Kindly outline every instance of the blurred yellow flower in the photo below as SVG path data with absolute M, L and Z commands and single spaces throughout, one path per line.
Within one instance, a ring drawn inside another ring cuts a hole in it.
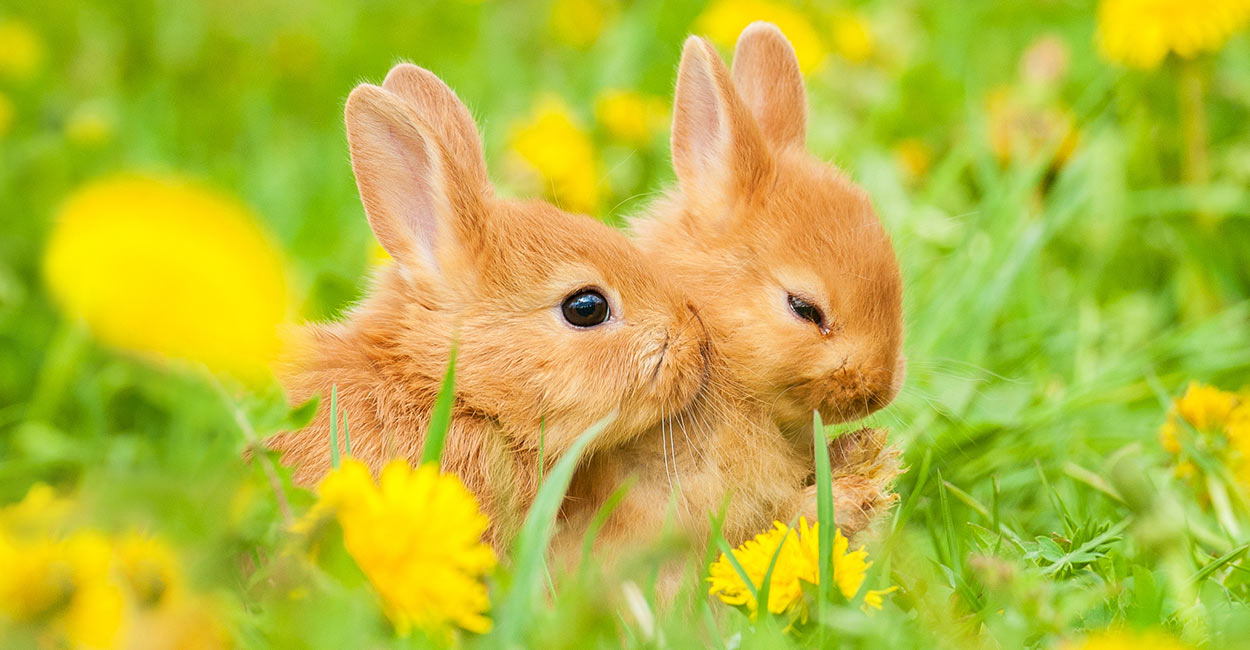
M 319 502 L 311 516 L 320 516 L 316 511 L 332 510 L 342 528 L 345 547 L 380 595 L 383 605 L 401 635 L 407 635 L 413 626 L 436 635 L 450 634 L 452 625 L 477 633 L 489 632 L 491 621 L 485 614 L 489 606 L 489 595 L 483 579 L 494 567 L 497 561 L 492 549 L 481 540 L 489 522 L 479 509 L 476 499 L 453 474 L 441 474 L 433 463 L 414 470 L 403 460 L 394 460 L 383 469 L 379 482 L 375 483 L 364 463 L 348 458 L 319 485 Z
M 1250 493 L 1250 396 L 1229 392 L 1193 381 L 1181 397 L 1176 399 L 1159 431 L 1158 436 L 1162 447 L 1176 458 L 1176 474 L 1179 478 L 1194 481 L 1200 490 L 1205 489 L 1205 483 L 1200 480 L 1200 465 L 1191 460 L 1185 447 L 1189 445 L 1211 456 L 1229 469 L 1243 490 Z
M 0 509 L 0 634 L 6 624 L 26 626 L 51 647 L 184 647 L 215 648 L 228 646 L 228 640 L 208 608 L 183 588 L 182 571 L 173 551 L 160 539 L 134 534 L 112 537 L 91 529 L 64 530 L 74 504 L 45 485 L 36 484 L 21 502 Z M 181 620 L 194 621 L 193 626 L 178 626 Z
M 12 101 L 4 94 L 0 92 L 0 138 L 6 136 L 10 130 L 14 121 L 16 113 L 16 109 Z
M 115 543 L 115 552 L 120 575 L 124 580 L 131 594 L 141 607 L 156 606 L 176 596 L 181 589 L 181 570 L 172 550 L 162 541 L 153 537 L 132 534 L 121 538 Z
M 763 0 L 713 0 L 696 19 L 693 31 L 706 36 L 715 43 L 727 49 L 734 46 L 742 30 L 752 22 L 761 20 L 773 23 L 784 33 L 794 47 L 802 73 L 807 75 L 821 66 L 828 54 L 828 50 L 820 35 L 803 13 L 785 4 Z
M 1066 643 L 1061 646 L 1063 650 L 1185 650 L 1191 647 L 1170 636 L 1155 631 L 1139 632 L 1127 630 L 1107 630 L 1087 637 L 1079 643 Z
M 1238 395 L 1196 382 L 1191 382 L 1184 395 L 1176 400 L 1174 405 L 1178 414 L 1195 428 L 1201 430 L 1217 429 L 1223 427 L 1238 404 Z
M 816 585 L 819 581 L 819 522 L 808 527 L 805 517 L 801 518 L 798 527 L 794 529 L 776 521 L 773 529 L 758 535 L 737 548 L 733 553 L 757 590 L 762 586 L 770 564 L 776 554 L 768 597 L 768 611 L 775 614 L 786 614 L 791 621 L 804 622 L 808 619 L 809 605 L 803 584 Z M 867 553 L 863 548 L 848 553 L 849 541 L 836 529 L 833 551 L 833 578 L 839 592 L 847 599 L 853 598 L 858 592 L 872 563 L 867 560 Z M 727 557 L 723 553 L 709 568 L 709 594 L 717 596 L 727 604 L 746 607 L 753 619 L 759 608 L 755 598 Z M 881 609 L 883 596 L 893 591 L 892 587 L 885 590 L 870 590 L 865 593 L 864 608 Z
M 596 155 L 589 134 L 577 124 L 567 106 L 558 98 L 548 97 L 541 100 L 529 118 L 513 128 L 511 143 L 514 152 L 527 172 L 538 175 L 537 184 L 553 200 L 564 209 L 576 212 L 593 213 L 599 202 L 599 175 Z
M 1170 52 L 1190 59 L 1200 53 L 1218 51 L 1233 34 L 1245 27 L 1250 18 L 1250 0 L 1101 0 L 1098 11 L 1097 39 L 1100 53 L 1109 61 L 1143 69 L 1155 69 Z
M 550 23 L 553 34 L 561 41 L 579 49 L 587 49 L 597 41 L 610 17 L 617 12 L 617 3 L 613 0 L 555 0 L 551 8 Z
M 926 174 L 931 167 L 933 158 L 933 150 L 920 138 L 908 138 L 897 142 L 893 150 L 894 158 L 899 167 L 903 170 L 909 180 L 914 180 Z
M 203 362 L 211 368 L 236 373 L 244 378 L 261 377 L 279 350 L 278 327 L 288 313 L 287 283 L 282 255 L 258 225 L 251 212 L 235 200 L 199 186 L 175 180 L 120 175 L 95 182 L 73 193 L 60 211 L 45 251 L 44 270 L 50 289 L 62 308 L 70 315 L 83 318 L 104 342 L 136 351 Z
M 74 646 L 110 647 L 118 637 L 122 623 L 124 601 L 120 588 L 110 580 L 110 550 L 107 538 L 92 531 L 77 531 L 65 539 L 43 536 L 28 539 L 0 533 L 0 619 L 39 625 L 55 638 L 63 638 Z
M 39 35 L 27 24 L 16 19 L 6 18 L 0 20 L 0 77 L 7 77 L 20 80 L 28 79 L 38 71 L 44 57 L 44 47 Z
M 618 89 L 605 91 L 596 99 L 595 108 L 596 119 L 614 139 L 635 146 L 642 146 L 648 144 L 656 133 L 661 131 L 666 127 L 669 116 L 666 103 L 660 98 L 639 93 L 635 91 Z
M 832 21 L 833 46 L 836 52 L 841 56 L 851 62 L 862 62 L 867 60 L 871 55 L 874 49 L 875 43 L 869 24 L 865 18 L 859 14 L 847 11 L 836 12 Z

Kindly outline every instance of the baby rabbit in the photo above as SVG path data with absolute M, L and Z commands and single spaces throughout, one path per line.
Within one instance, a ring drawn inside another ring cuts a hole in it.
M 704 336 L 685 299 L 652 268 L 622 233 L 587 217 L 565 213 L 545 202 L 502 199 L 492 192 L 476 127 L 466 107 L 438 77 L 414 65 L 400 65 L 391 71 L 382 87 L 361 84 L 348 96 L 345 114 L 353 169 L 372 232 L 395 261 L 380 273 L 367 296 L 342 322 L 307 325 L 299 333 L 281 380 L 295 404 L 315 394 L 323 396 L 318 414 L 305 429 L 275 436 L 268 441 L 294 469 L 297 483 L 313 484 L 329 471 L 329 393 L 337 385 L 339 406 L 349 419 L 353 455 L 376 470 L 393 456 L 418 461 L 429 416 L 454 341 L 459 345 L 453 414 L 442 461 L 443 469 L 459 474 L 491 519 L 490 543 L 502 549 L 519 525 L 538 486 L 540 445 L 548 463 L 559 457 L 585 428 L 613 413 L 619 414 L 591 447 L 610 447 L 654 427 L 664 415 L 686 407 L 704 379 Z
M 640 246 L 657 257 L 695 305 L 711 342 L 708 381 L 690 408 L 616 451 L 594 457 L 577 478 L 566 504 L 567 536 L 574 539 L 609 493 L 630 474 L 638 480 L 601 531 L 601 545 L 622 545 L 654 534 L 664 524 L 666 506 L 675 496 L 677 520 L 697 539 L 707 540 L 707 517 L 730 498 L 722 533 L 735 545 L 768 528 L 775 519 L 787 523 L 800 514 L 815 520 L 812 412 L 817 409 L 826 423 L 859 419 L 889 404 L 903 381 L 901 279 L 893 248 L 865 193 L 840 172 L 805 151 L 806 101 L 794 49 L 775 26 L 755 22 L 740 35 L 731 76 L 710 43 L 693 36 L 685 44 L 673 103 L 672 156 L 679 185 L 654 211 L 655 218 L 634 222 Z M 883 433 L 865 429 L 838 439 L 828 452 L 834 464 L 837 524 L 850 536 L 869 524 L 874 512 L 893 502 L 888 486 L 898 471 L 897 451 L 885 447 Z M 575 544 L 560 539 L 560 552 L 576 553 Z

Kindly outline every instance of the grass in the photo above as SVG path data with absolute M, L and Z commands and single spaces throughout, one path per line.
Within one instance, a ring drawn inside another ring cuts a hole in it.
M 865 588 L 901 587 L 871 616 L 837 602 L 821 609 L 817 639 L 799 639 L 702 596 L 707 562 L 688 562 L 684 594 L 671 614 L 647 598 L 658 562 L 682 551 L 669 541 L 624 560 L 634 587 L 606 582 L 593 564 L 554 580 L 554 599 L 540 561 L 555 502 L 568 480 L 570 452 L 544 471 L 543 493 L 508 569 L 494 582 L 496 632 L 464 643 L 475 647 L 784 647 L 808 642 L 843 647 L 1051 647 L 1115 625 L 1154 630 L 1211 648 L 1236 647 L 1250 630 L 1246 494 L 1213 457 L 1204 468 L 1213 477 L 1204 495 L 1177 479 L 1155 436 L 1171 401 L 1193 379 L 1236 390 L 1250 382 L 1250 132 L 1250 40 L 1243 34 L 1195 68 L 1207 81 L 1210 181 L 1203 187 L 1183 182 L 1176 65 L 1148 73 L 1121 70 L 1100 60 L 1092 47 L 1093 3 L 852 2 L 871 23 L 877 43 L 869 61 L 853 64 L 835 54 L 809 78 L 811 149 L 843 166 L 870 193 L 895 242 L 905 275 L 908 380 L 896 403 L 869 420 L 907 447 L 900 503 L 868 549 L 874 562 Z M 347 568 L 309 577 L 278 561 L 284 545 L 281 491 L 297 515 L 313 500 L 280 468 L 241 460 L 254 439 L 311 416 L 307 407 L 291 415 L 276 388 L 214 381 L 185 364 L 154 362 L 103 346 L 81 325 L 61 316 L 41 279 L 40 256 L 58 206 L 78 185 L 108 173 L 137 170 L 188 175 L 237 196 L 254 209 L 289 259 L 302 318 L 333 318 L 364 291 L 372 245 L 347 162 L 341 115 L 343 97 L 361 79 L 379 80 L 395 60 L 411 59 L 448 79 L 482 122 L 493 178 L 510 193 L 542 193 L 514 171 L 508 135 L 544 92 L 562 96 L 596 148 L 600 214 L 618 224 L 671 179 L 662 129 L 646 145 L 624 146 L 594 120 L 593 102 L 600 90 L 623 86 L 668 99 L 682 40 L 702 6 L 645 0 L 608 11 L 601 38 L 585 50 L 560 38 L 546 3 L 380 3 L 365 9 L 270 1 L 169 6 L 129 0 L 0 7 L 30 25 L 45 45 L 41 68 L 29 78 L 0 80 L 16 116 L 0 144 L 0 502 L 15 502 L 37 480 L 78 491 L 94 527 L 158 532 L 184 555 L 189 583 L 221 600 L 227 626 L 240 645 L 422 645 L 422 639 L 394 640 L 363 579 Z M 1001 121 L 987 98 L 1000 87 L 1028 109 L 1068 114 L 1079 136 L 1069 157 L 1056 161 L 1057 139 L 1018 145 L 1004 156 L 990 134 Z M 1068 69 L 1051 85 L 1037 86 L 1021 73 L 1021 56 L 1047 34 L 1061 39 Z M 902 143 L 921 143 L 930 160 L 919 172 L 900 162 Z M 306 585 L 309 597 L 286 599 L 290 585 Z M 81 136 L 87 118 L 100 126 L 100 137 Z M 817 7 L 800 5 L 812 21 L 825 19 Z M 434 435 L 422 458 L 437 458 Z

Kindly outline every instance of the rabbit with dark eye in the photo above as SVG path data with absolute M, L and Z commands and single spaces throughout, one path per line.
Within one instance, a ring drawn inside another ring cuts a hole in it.
M 392 70 L 382 87 L 364 84 L 352 91 L 345 110 L 352 165 L 372 232 L 395 261 L 380 272 L 368 294 L 341 322 L 305 326 L 297 333 L 281 379 L 295 404 L 317 394 L 323 397 L 317 416 L 306 429 L 274 436 L 267 443 L 295 468 L 296 482 L 312 485 L 329 471 L 329 398 L 333 385 L 350 425 L 352 454 L 376 470 L 391 457 L 419 460 L 430 413 L 454 342 L 458 347 L 453 415 L 442 458 L 443 469 L 461 476 L 491 519 L 490 541 L 501 549 L 517 529 L 538 487 L 540 450 L 548 464 L 560 457 L 578 435 L 600 419 L 616 414 L 588 451 L 610 449 L 657 426 L 664 416 L 686 408 L 705 380 L 705 336 L 685 299 L 622 233 L 587 217 L 565 213 L 545 202 L 502 199 L 492 192 L 476 127 L 468 110 L 441 80 L 417 66 L 401 65 Z
M 722 531 L 732 544 L 800 515 L 816 519 L 813 453 L 828 453 L 833 461 L 837 523 L 848 536 L 860 531 L 895 500 L 888 487 L 898 472 L 898 451 L 887 447 L 882 432 L 864 429 L 840 438 L 829 450 L 813 450 L 813 410 L 819 411 L 827 424 L 855 420 L 887 406 L 899 389 L 904 375 L 901 276 L 892 245 L 865 192 L 835 168 L 805 151 L 806 99 L 794 51 L 776 26 L 758 22 L 745 29 L 737 45 L 732 76 L 708 41 L 694 36 L 686 40 L 673 103 L 672 154 L 678 185 L 653 211 L 652 218 L 635 221 L 638 242 L 693 301 L 711 342 L 708 381 L 690 408 L 612 453 L 595 456 L 575 480 L 566 506 L 567 526 L 556 552 L 575 556 L 585 524 L 616 486 L 632 475 L 638 480 L 605 525 L 597 543 L 602 547 L 631 545 L 655 535 L 670 514 L 697 540 L 707 540 L 709 515 L 729 503 Z

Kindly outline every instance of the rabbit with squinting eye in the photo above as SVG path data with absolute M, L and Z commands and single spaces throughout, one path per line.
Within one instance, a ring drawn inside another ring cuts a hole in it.
M 889 404 L 903 381 L 901 276 L 892 246 L 865 193 L 838 171 L 805 151 L 806 99 L 794 51 L 776 26 L 757 22 L 743 31 L 736 49 L 732 77 L 709 42 L 697 37 L 687 39 L 679 69 L 674 103 L 672 154 L 679 185 L 649 218 L 634 223 L 640 245 L 654 255 L 695 304 L 711 341 L 708 381 L 690 408 L 618 450 L 595 456 L 576 478 L 566 502 L 566 528 L 557 539 L 557 554 L 575 554 L 585 525 L 616 487 L 632 475 L 637 480 L 599 533 L 599 548 L 627 545 L 655 535 L 671 513 L 696 540 L 707 540 L 708 518 L 728 502 L 722 532 L 733 545 L 799 514 L 815 520 L 813 409 L 829 424 L 859 419 Z M 836 522 L 848 537 L 863 529 L 895 499 L 888 489 L 898 470 L 898 451 L 885 446 L 884 433 L 866 428 L 837 439 L 827 451 L 833 464 Z
M 278 435 L 269 440 L 303 485 L 316 482 L 330 470 L 328 394 L 337 385 L 339 407 L 349 418 L 353 455 L 376 471 L 391 457 L 419 460 L 432 406 L 454 342 L 458 345 L 453 413 L 442 460 L 443 468 L 460 476 L 491 519 L 490 541 L 499 549 L 508 544 L 538 488 L 540 448 L 548 463 L 561 456 L 579 434 L 601 419 L 617 414 L 589 449 L 609 448 L 652 428 L 665 414 L 685 408 L 704 380 L 706 341 L 690 306 L 620 232 L 584 216 L 568 214 L 544 202 L 503 199 L 492 194 L 477 130 L 467 109 L 444 83 L 428 71 L 405 63 L 393 69 L 382 86 L 359 85 L 348 98 L 345 118 L 353 168 L 371 229 L 395 262 L 383 270 L 364 300 L 340 323 L 307 325 L 299 332 L 282 381 L 295 404 L 317 393 L 324 398 L 313 422 L 302 430 Z

